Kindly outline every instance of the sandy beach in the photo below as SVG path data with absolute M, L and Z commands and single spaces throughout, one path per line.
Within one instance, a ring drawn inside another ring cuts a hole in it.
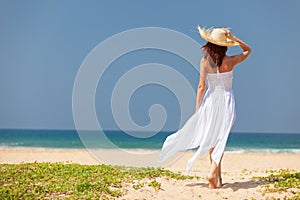
M 119 199 L 252 199 L 266 199 L 271 197 L 282 198 L 291 194 L 287 193 L 268 193 L 264 195 L 261 191 L 261 185 L 265 182 L 252 179 L 252 177 L 259 176 L 264 176 L 269 174 L 265 171 L 270 170 L 288 169 L 300 171 L 300 154 L 265 154 L 243 153 L 239 154 L 235 153 L 225 153 L 223 160 L 222 167 L 223 188 L 212 190 L 208 188 L 206 177 L 209 171 L 209 164 L 208 157 L 195 162 L 193 169 L 190 175 L 197 175 L 201 179 L 183 180 L 170 180 L 162 179 L 156 180 L 161 183 L 161 188 L 157 191 L 150 187 L 144 187 L 138 190 L 133 189 L 130 185 L 125 186 L 127 194 Z M 71 150 L 49 149 L 22 149 L 4 148 L 0 150 L 0 163 L 15 164 L 25 162 L 57 162 L 87 164 L 99 164 L 100 162 L 86 150 Z M 186 174 L 186 165 L 187 161 L 191 156 L 193 152 L 188 152 L 175 162 L 165 168 L 175 172 L 179 171 Z M 119 159 L 117 153 L 112 150 L 103 150 L 106 155 Z

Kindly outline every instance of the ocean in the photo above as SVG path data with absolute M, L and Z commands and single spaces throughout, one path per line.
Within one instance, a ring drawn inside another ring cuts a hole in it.
M 0 148 L 42 148 L 46 149 L 50 148 L 65 149 L 82 149 L 86 147 L 82 142 L 80 137 L 76 130 L 28 130 L 0 129 Z M 300 154 L 300 134 L 293 134 L 249 133 L 235 133 L 230 133 L 225 151 L 228 152 L 242 153 L 246 152 L 267 153 L 277 153 Z M 121 131 L 104 131 L 106 137 L 118 148 L 133 149 L 145 149 L 158 150 L 161 148 L 164 141 L 167 136 L 174 132 L 161 132 L 149 138 L 139 138 L 133 137 Z M 89 144 L 89 148 L 112 148 L 107 143 L 97 139 L 97 131 L 88 131 L 86 132 L 94 137 L 86 137 L 89 139 L 83 139 Z

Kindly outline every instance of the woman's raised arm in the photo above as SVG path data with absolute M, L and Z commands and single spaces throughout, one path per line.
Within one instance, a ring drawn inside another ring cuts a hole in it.
M 243 52 L 240 54 L 232 56 L 229 56 L 231 65 L 234 66 L 243 61 L 248 57 L 251 52 L 251 48 L 245 42 L 231 34 L 231 32 L 227 29 L 223 29 L 227 32 L 226 33 L 227 38 L 232 40 L 238 42 L 240 47 L 242 48 Z

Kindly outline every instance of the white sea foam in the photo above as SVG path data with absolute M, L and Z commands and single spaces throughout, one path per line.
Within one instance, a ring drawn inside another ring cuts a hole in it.
M 272 148 L 228 148 L 224 151 L 230 153 L 260 153 L 277 154 L 300 154 L 300 149 L 284 148 L 270 149 Z

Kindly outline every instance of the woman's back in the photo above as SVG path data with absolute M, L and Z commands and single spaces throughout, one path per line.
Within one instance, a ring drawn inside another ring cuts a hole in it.
M 232 89 L 232 86 L 233 72 L 231 71 L 227 72 L 217 73 L 209 73 L 207 74 L 208 88 L 209 90 L 213 89 L 217 87 L 220 87 L 221 89 L 230 90 Z

